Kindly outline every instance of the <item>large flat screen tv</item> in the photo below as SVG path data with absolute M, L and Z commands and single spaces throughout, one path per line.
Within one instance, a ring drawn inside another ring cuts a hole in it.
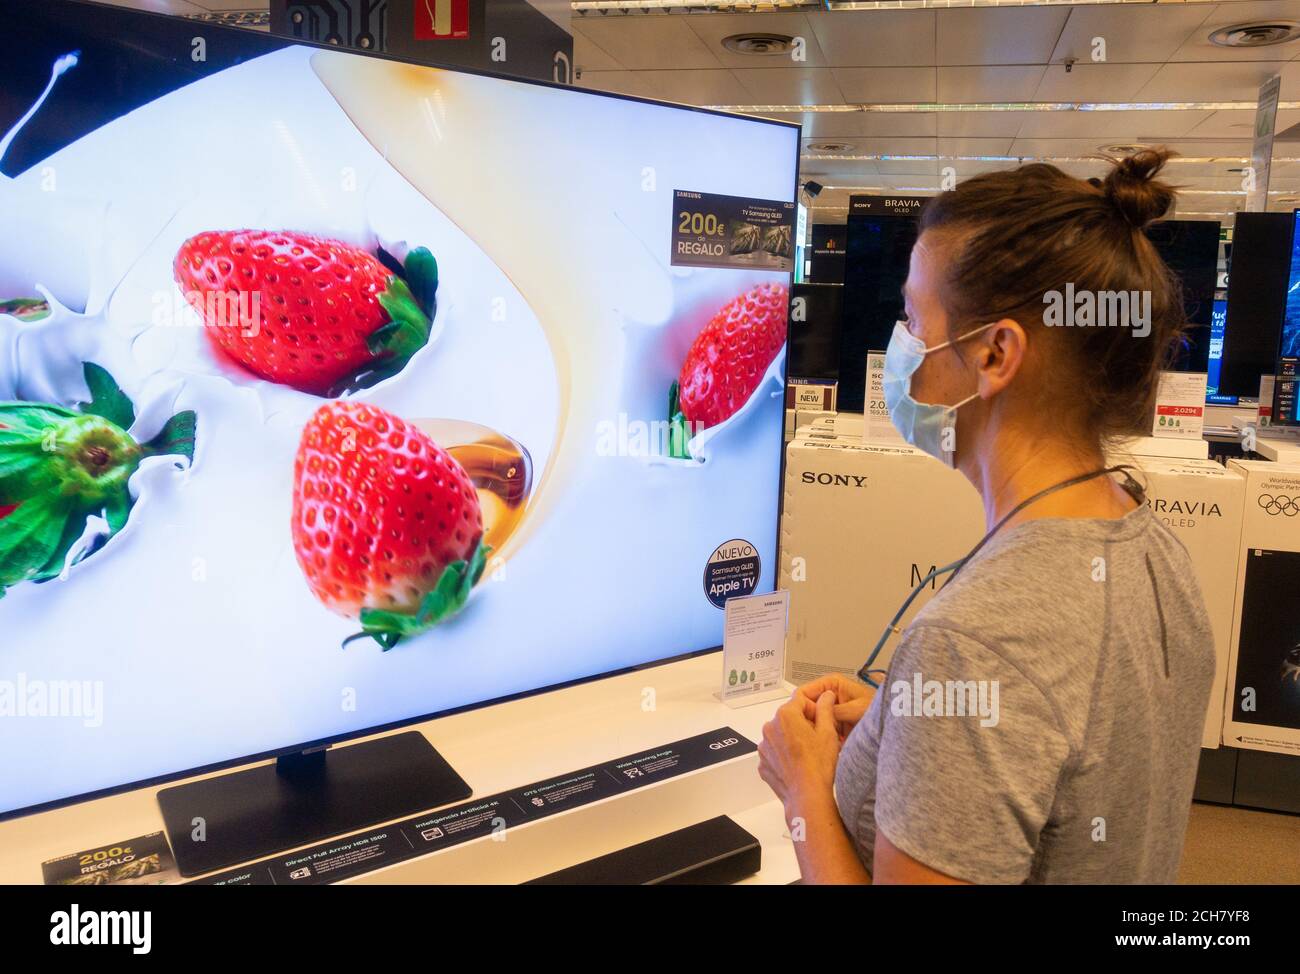
M 845 259 L 840 371 L 837 405 L 841 411 L 862 412 L 865 400 L 867 351 L 886 349 L 895 322 L 902 317 L 903 302 L 902 289 L 908 274 L 911 251 L 918 234 L 918 219 L 916 215 L 870 213 L 849 215 Z
M 1291 358 L 1300 357 L 1300 232 L 1296 232 L 1295 228 L 1300 226 L 1300 208 L 1294 212 L 1288 278 L 1279 346 L 1279 356 Z
M 7 37 L 0 78 L 0 660 L 0 707 L 31 716 L 0 736 L 0 815 L 273 756 L 719 646 L 725 596 L 772 590 L 777 557 L 788 274 L 767 268 L 672 266 L 675 190 L 792 202 L 795 191 L 799 127 L 306 45 L 257 33 L 87 3 L 0 1 Z
M 1179 280 L 1187 325 L 1183 341 L 1174 363 L 1177 371 L 1208 372 L 1211 347 L 1215 289 L 1217 278 L 1220 224 L 1216 221 L 1166 220 L 1151 225 L 1145 231 L 1166 264 Z
M 1252 398 L 1259 396 L 1261 375 L 1274 373 L 1286 301 L 1294 219 L 1290 213 L 1242 212 L 1236 215 L 1229 267 L 1225 332 L 1222 347 L 1218 394 Z

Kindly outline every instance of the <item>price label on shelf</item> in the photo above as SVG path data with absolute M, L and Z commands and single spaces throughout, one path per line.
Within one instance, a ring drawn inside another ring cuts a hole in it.
M 865 417 L 863 439 L 868 442 L 904 443 L 904 439 L 893 424 L 884 399 L 883 380 L 885 353 L 881 351 L 868 351 L 867 362 Z
M 725 607 L 725 617 L 722 686 L 720 696 L 724 703 L 733 704 L 743 698 L 764 697 L 784 691 L 785 640 L 788 621 L 789 590 L 780 590 L 767 594 L 727 599 Z
M 1200 439 L 1203 433 L 1207 377 L 1205 373 L 1167 372 L 1160 373 L 1155 414 L 1153 418 L 1152 435 L 1161 438 Z

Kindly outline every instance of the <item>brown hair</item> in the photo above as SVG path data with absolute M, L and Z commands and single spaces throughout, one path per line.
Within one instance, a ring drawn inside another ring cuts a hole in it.
M 1175 188 L 1155 178 L 1173 153 L 1164 148 L 1143 150 L 1124 159 L 1107 159 L 1113 167 L 1103 180 L 1079 180 L 1046 163 L 974 176 L 929 201 L 920 218 L 920 231 L 938 235 L 944 266 L 940 293 L 954 337 L 979 324 L 1010 317 L 1026 328 L 1032 345 L 1040 335 L 1048 338 L 1039 345 L 1048 373 L 1064 380 L 1056 388 L 1058 407 L 1069 411 L 1076 429 L 1101 441 L 1140 432 L 1149 419 L 1159 371 L 1171 364 L 1185 325 L 1180 285 L 1143 231 L 1146 225 L 1166 214 L 1175 200 Z M 1043 320 L 1048 292 L 1064 293 L 1068 283 L 1078 292 L 1150 292 L 1150 333 L 1141 339 L 1128 327 L 1047 328 Z

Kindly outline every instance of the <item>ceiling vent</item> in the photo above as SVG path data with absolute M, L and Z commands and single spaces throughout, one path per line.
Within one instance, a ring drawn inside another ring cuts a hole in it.
M 1220 29 L 1209 35 L 1209 40 L 1217 46 L 1247 48 L 1252 48 L 1276 45 L 1286 43 L 1300 37 L 1300 24 L 1288 21 L 1275 21 L 1238 24 Z
M 794 38 L 789 35 L 761 32 L 753 32 L 732 35 L 722 39 L 722 46 L 735 54 L 762 56 L 768 56 L 788 54 L 793 48 Z
M 1098 147 L 1100 152 L 1107 155 L 1119 157 L 1128 156 L 1151 148 L 1150 145 L 1142 143 L 1116 143 L 1103 145 Z

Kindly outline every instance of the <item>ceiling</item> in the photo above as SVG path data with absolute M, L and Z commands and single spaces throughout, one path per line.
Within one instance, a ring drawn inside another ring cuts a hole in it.
M 696 105 L 727 106 L 803 124 L 802 176 L 827 186 L 813 208 L 817 220 L 843 219 L 851 192 L 935 192 L 948 168 L 956 178 L 1015 165 L 1018 158 L 1044 159 L 1080 176 L 1104 172 L 1103 163 L 1085 158 L 1114 143 L 1166 144 L 1185 159 L 1170 166 L 1171 180 L 1184 187 L 1178 211 L 1182 217 L 1230 220 L 1246 201 L 1239 169 L 1251 155 L 1255 103 L 1260 83 L 1280 73 L 1282 102 L 1300 102 L 1300 39 L 1255 49 L 1219 47 L 1207 39 L 1218 28 L 1256 21 L 1300 21 L 1300 0 L 1230 0 L 1220 3 L 1161 0 L 1141 3 L 1027 4 L 860 10 L 803 9 L 770 13 L 586 12 L 572 17 L 575 66 L 581 86 Z M 1269 209 L 1288 210 L 1300 205 L 1300 140 L 1275 146 Z M 267 0 L 114 0 L 129 6 L 200 16 L 267 9 Z M 782 34 L 799 40 L 801 55 L 733 53 L 722 45 L 723 38 L 744 33 Z M 1156 105 L 1142 110 L 1008 110 L 1009 103 Z M 1278 111 L 1277 130 L 1300 125 L 1300 107 Z M 891 111 L 832 109 L 858 105 L 891 107 Z M 1214 108 L 1225 102 L 1242 103 L 1237 109 Z M 965 110 L 936 110 L 957 103 Z
M 1280 72 L 1282 101 L 1300 101 L 1300 40 L 1254 49 L 1216 47 L 1207 38 L 1218 28 L 1256 20 L 1300 20 L 1300 0 L 1235 0 L 1222 3 L 1105 4 L 656 16 L 575 16 L 575 65 L 583 86 L 703 105 L 770 106 L 924 103 L 1255 103 L 1260 83 Z M 991 157 L 1043 157 L 1080 176 L 1102 173 L 1103 163 L 1081 159 L 1115 143 L 1167 144 L 1189 160 L 1171 165 L 1171 179 L 1185 187 L 1178 214 L 1231 220 L 1231 212 L 1245 206 L 1241 174 L 1229 172 L 1251 155 L 1254 110 L 1171 109 L 1119 111 L 830 111 L 772 114 L 804 125 L 803 175 L 828 186 L 814 205 L 816 219 L 842 219 L 852 187 L 885 192 L 934 192 L 946 166 L 959 178 L 1017 163 Z M 787 55 L 742 55 L 723 48 L 722 38 L 745 32 L 772 32 L 805 39 L 805 62 Z M 1273 164 L 1270 209 L 1290 209 L 1300 204 L 1282 194 L 1300 197 L 1300 161 Z M 1278 112 L 1278 131 L 1300 123 L 1300 108 Z M 1275 157 L 1300 159 L 1300 142 L 1277 144 Z M 1093 62 L 1094 37 L 1104 39 L 1105 62 Z M 843 147 L 831 152 L 816 149 L 826 142 Z

